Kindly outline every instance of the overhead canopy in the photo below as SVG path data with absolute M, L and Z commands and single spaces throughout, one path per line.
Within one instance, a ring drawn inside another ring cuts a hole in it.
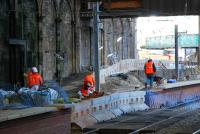
M 200 13 L 200 0 L 86 0 L 83 2 L 87 4 L 85 5 L 88 5 L 88 2 L 92 2 L 101 1 L 101 11 L 100 16 L 103 17 L 124 17 L 150 16 L 152 15 L 157 16 L 165 16 L 184 15 L 199 15 Z
M 142 4 L 141 0 L 126 0 L 122 1 L 117 1 L 107 2 L 109 1 L 102 2 L 102 5 L 104 9 L 113 9 L 111 10 L 118 9 L 129 9 L 142 8 Z

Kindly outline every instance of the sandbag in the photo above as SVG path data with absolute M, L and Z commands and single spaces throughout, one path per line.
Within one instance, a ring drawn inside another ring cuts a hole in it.
M 32 90 L 28 88 L 22 87 L 24 88 L 19 89 L 18 93 L 20 97 L 22 104 L 28 106 L 35 106 L 33 99 L 33 97 L 32 96 L 38 91 Z
M 18 93 L 19 93 L 21 99 L 23 104 L 27 106 L 41 106 L 50 105 L 54 103 L 52 102 L 58 98 L 58 92 L 50 88 L 44 89 L 40 91 L 32 90 L 28 88 L 21 88 Z
M 43 85 L 45 85 L 45 86 L 54 90 L 58 92 L 58 98 L 62 98 L 66 104 L 67 103 L 69 102 L 67 93 L 66 92 L 64 88 L 59 85 L 56 81 L 52 80 L 50 81 L 45 81 Z
M 52 102 L 58 98 L 58 92 L 50 88 L 47 89 L 42 91 L 39 91 L 34 94 L 33 95 L 32 97 L 35 105 L 37 106 L 41 106 L 50 105 L 54 103 Z
M 7 105 L 8 102 L 9 102 L 8 99 L 9 98 L 16 95 L 17 94 L 14 91 L 5 91 L 6 90 L 0 89 L 0 107 L 3 107 Z M 6 100 L 7 100 L 7 101 Z M 6 103 L 5 103 L 6 102 Z

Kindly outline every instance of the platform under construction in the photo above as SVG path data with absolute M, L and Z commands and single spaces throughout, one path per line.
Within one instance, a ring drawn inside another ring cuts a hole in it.
M 195 134 L 200 133 L 200 120 L 199 116 L 200 88 L 200 4 L 200 0 L 77 0 L 0 0 L 0 106 L 0 134 L 91 134 L 110 134 L 114 133 L 125 134 L 142 134 L 146 133 L 167 134 Z

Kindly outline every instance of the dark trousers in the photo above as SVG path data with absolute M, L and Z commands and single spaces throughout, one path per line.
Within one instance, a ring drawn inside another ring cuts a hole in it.
M 153 84 L 154 78 L 154 74 L 146 74 L 146 77 L 145 86 L 149 84 L 151 87 Z

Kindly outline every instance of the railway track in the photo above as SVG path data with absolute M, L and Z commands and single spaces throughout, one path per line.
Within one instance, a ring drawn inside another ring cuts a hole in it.
M 200 133 L 199 126 L 200 128 L 200 102 L 199 98 L 197 99 L 186 103 L 182 103 L 175 106 L 161 109 L 157 109 L 145 111 L 142 111 L 131 113 L 115 119 L 94 125 L 83 130 L 83 134 L 110 134 L 114 133 L 125 134 L 149 134 L 153 133 L 158 134 L 174 134 L 172 133 L 181 134 L 190 134 L 194 133 L 195 134 Z

